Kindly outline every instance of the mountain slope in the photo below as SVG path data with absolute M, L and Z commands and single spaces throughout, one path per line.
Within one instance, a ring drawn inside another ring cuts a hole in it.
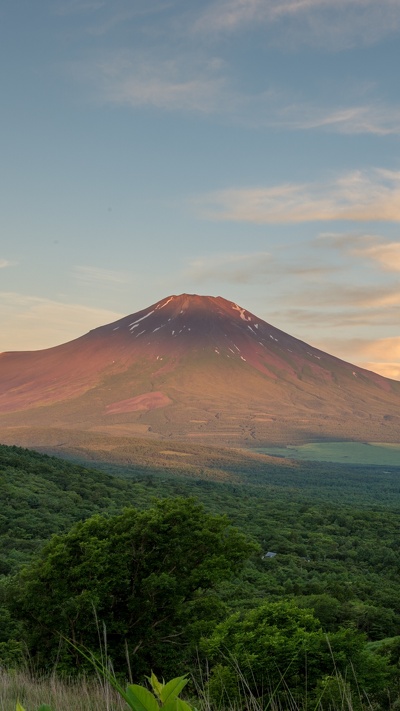
M 71 342 L 41 352 L 0 353 L 0 424 L 3 428 L 20 426 L 53 427 L 97 433 L 167 437 L 181 437 L 213 443 L 257 443 L 313 440 L 321 437 L 398 441 L 400 418 L 400 384 L 340 360 L 288 335 L 237 305 L 222 298 L 182 294 L 166 298 L 144 310 L 97 329 Z

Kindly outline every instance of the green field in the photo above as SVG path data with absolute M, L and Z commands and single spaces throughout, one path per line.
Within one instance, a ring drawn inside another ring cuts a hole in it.
M 358 465 L 389 466 L 400 466 L 400 444 L 346 442 L 323 442 L 318 443 L 312 443 L 296 446 L 290 446 L 282 448 L 274 447 L 257 449 L 258 452 L 276 456 L 299 460 L 317 461 Z

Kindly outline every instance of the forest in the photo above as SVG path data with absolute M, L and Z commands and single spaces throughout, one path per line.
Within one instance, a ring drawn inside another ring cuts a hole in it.
M 399 537 L 400 489 L 399 468 L 358 467 L 303 462 L 297 466 L 271 465 L 228 472 L 225 480 L 218 481 L 144 467 L 114 468 L 112 476 L 102 471 L 16 447 L 0 446 L 1 536 L 0 565 L 0 662 L 3 667 L 18 669 L 29 658 L 41 674 L 78 675 L 90 673 L 90 666 L 78 649 L 99 650 L 99 627 L 105 625 L 109 655 L 119 673 L 140 682 L 152 670 L 164 677 L 187 671 L 195 678 L 206 673 L 208 694 L 219 707 L 228 701 L 243 705 L 243 680 L 256 699 L 270 688 L 282 707 L 287 705 L 289 697 L 304 707 L 304 697 L 329 709 L 340 681 L 354 691 L 361 707 L 394 708 L 400 697 L 399 664 L 400 644 Z

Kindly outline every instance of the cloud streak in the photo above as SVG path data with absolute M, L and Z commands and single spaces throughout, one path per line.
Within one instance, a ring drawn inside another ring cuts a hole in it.
M 399 30 L 400 24 L 400 3 L 396 0 L 382 0 L 378 5 L 375 0 L 216 0 L 205 9 L 194 24 L 194 32 L 215 35 L 236 33 L 257 27 L 264 27 L 267 41 L 292 47 L 307 44 L 335 51 L 360 45 L 370 45 Z
M 368 104 L 360 105 L 349 105 L 322 107 L 312 103 L 304 103 L 292 104 L 288 101 L 287 106 L 278 107 L 267 116 L 266 121 L 269 125 L 292 130 L 323 130 L 328 132 L 348 135 L 367 134 L 379 136 L 400 135 L 400 107 L 383 103 L 376 99 Z
M 400 242 L 388 242 L 356 249 L 353 250 L 353 254 L 368 258 L 374 262 L 385 271 L 390 272 L 400 272 Z
M 310 299 L 307 301 L 300 295 L 298 308 L 292 308 L 293 298 L 288 304 L 288 299 L 282 298 L 279 310 L 270 312 L 270 317 L 279 322 L 283 315 L 288 323 L 292 324 L 292 328 L 297 328 L 299 324 L 302 330 L 318 333 L 335 330 L 335 332 L 347 332 L 350 328 L 354 334 L 355 329 L 363 333 L 367 329 L 373 328 L 376 333 L 379 327 L 397 327 L 400 316 L 400 308 L 384 309 L 361 308 L 350 303 L 346 307 L 341 304 L 332 303 L 328 311 L 324 303 L 319 306 L 318 293 L 314 293 L 314 305 Z
M 320 308 L 329 309 L 334 311 L 338 306 L 345 310 L 354 308 L 361 309 L 374 309 L 391 308 L 400 306 L 400 289 L 399 285 L 391 286 L 374 286 L 365 284 L 361 286 L 349 284 L 336 283 L 325 286 L 318 286 L 318 289 L 306 289 L 298 292 L 296 296 L 296 301 L 299 306 L 314 306 L 316 302 Z M 373 314 L 368 313 L 368 318 L 372 318 Z M 288 297 L 292 301 L 293 297 Z
M 383 237 L 379 235 L 368 234 L 336 233 L 321 233 L 316 239 L 311 241 L 310 245 L 317 248 L 332 247 L 351 256 L 372 261 L 381 271 L 395 273 L 400 271 L 400 241 L 385 241 Z
M 400 172 L 378 169 L 369 172 L 355 171 L 344 175 L 330 182 L 320 183 L 288 183 L 270 187 L 232 188 L 215 192 L 193 201 L 200 209 L 203 216 L 210 219 L 261 224 L 283 224 L 340 220 L 362 222 L 375 221 L 400 222 Z
M 351 99 L 345 96 L 341 101 L 326 105 L 322 101 L 298 98 L 298 89 L 276 88 L 271 77 L 264 91 L 251 91 L 241 85 L 234 65 L 213 52 L 211 46 L 188 46 L 177 34 L 178 51 L 170 44 L 157 43 L 153 49 L 106 49 L 89 52 L 85 58 L 69 63 L 68 72 L 78 81 L 91 85 L 94 100 L 100 103 L 133 107 L 151 107 L 161 110 L 194 112 L 205 115 L 218 115 L 228 122 L 249 128 L 273 128 L 280 131 L 319 131 L 349 135 L 368 134 L 380 136 L 400 135 L 400 105 L 387 103 L 374 95 L 355 104 L 354 96 L 359 94 L 360 89 L 358 85 L 351 88 Z
M 273 255 L 266 251 L 246 253 L 227 253 L 216 255 L 212 257 L 199 257 L 191 261 L 186 270 L 185 275 L 200 284 L 210 281 L 223 282 L 234 284 L 247 284 L 260 283 L 264 284 L 267 277 L 271 280 L 290 275 L 301 277 L 313 277 L 317 279 L 335 271 L 336 267 L 330 265 L 310 264 L 310 260 L 305 260 L 303 265 L 298 259 L 288 263 L 279 259 L 279 250 L 275 249 Z
M 87 285 L 96 285 L 100 284 L 109 285 L 125 284 L 128 280 L 127 276 L 124 272 L 89 266 L 76 266 L 74 269 L 74 274 L 77 280 Z
M 218 57 L 193 57 L 191 52 L 178 56 L 169 54 L 164 58 L 151 55 L 147 52 L 121 50 L 116 52 L 109 52 L 71 65 L 73 75 L 80 81 L 84 80 L 93 86 L 98 101 L 115 105 L 135 107 L 148 106 L 162 110 L 196 112 L 204 115 L 217 114 L 234 123 L 254 128 L 274 128 L 281 131 L 310 131 L 315 130 L 349 135 L 366 134 L 385 136 L 400 134 L 400 107 L 372 99 L 369 104 L 320 107 L 316 102 L 294 102 L 288 92 L 270 90 L 259 94 L 248 94 L 234 87 L 230 68 Z
M 191 56 L 160 57 L 156 58 L 149 52 L 121 50 L 116 52 L 103 53 L 101 56 L 71 65 L 74 75 L 81 80 L 89 81 L 95 88 L 97 97 L 101 102 L 134 107 L 149 106 L 165 110 L 199 112 L 205 114 L 217 112 L 224 103 L 226 111 L 235 99 L 226 89 L 226 79 L 222 71 L 223 62 L 217 58 L 196 59 Z

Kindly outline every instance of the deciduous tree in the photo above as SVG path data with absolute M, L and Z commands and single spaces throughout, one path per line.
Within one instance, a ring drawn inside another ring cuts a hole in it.
M 106 628 L 109 652 L 120 670 L 128 650 L 136 679 L 151 668 L 167 674 L 174 671 L 173 667 L 184 662 L 186 655 L 201 633 L 209 631 L 209 625 L 221 619 L 224 608 L 216 593 L 219 582 L 237 573 L 244 562 L 258 547 L 231 525 L 225 516 L 207 514 L 202 506 L 193 499 L 178 498 L 159 501 L 153 508 L 140 512 L 132 508 L 117 516 L 107 517 L 97 515 L 74 526 L 67 535 L 53 537 L 44 549 L 42 555 L 19 575 L 13 587 L 11 603 L 14 614 L 24 621 L 27 642 L 31 652 L 42 667 L 53 665 L 57 655 L 67 669 L 71 667 L 71 650 L 59 651 L 60 636 L 70 639 L 77 645 L 98 649 L 99 643 L 96 620 Z M 81 661 L 78 654 L 73 663 L 79 665 Z

